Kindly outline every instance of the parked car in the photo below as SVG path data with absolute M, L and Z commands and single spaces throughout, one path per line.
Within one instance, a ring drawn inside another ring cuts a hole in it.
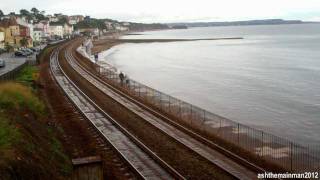
M 32 54 L 28 51 L 24 49 L 21 49 L 18 51 L 22 52 L 27 56 L 31 55 Z
M 17 51 L 14 53 L 16 57 L 26 57 L 27 55 L 25 52 L 21 51 Z
M 5 66 L 5 61 L 2 59 L 0 59 L 0 68 L 6 67 Z
M 7 52 L 6 51 L 5 49 L 1 48 L 0 49 L 0 54 Z
M 27 48 L 19 50 L 26 53 L 24 54 L 31 55 L 33 54 L 33 51 Z
M 29 49 L 32 50 L 34 52 L 38 52 L 40 50 L 34 47 L 33 47 Z

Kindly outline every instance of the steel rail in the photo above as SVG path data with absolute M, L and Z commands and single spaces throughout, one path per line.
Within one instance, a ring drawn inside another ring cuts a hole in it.
M 75 85 L 72 81 L 66 74 L 63 70 L 58 61 L 57 58 L 59 51 L 55 52 L 56 59 L 55 60 L 57 63 L 61 72 L 65 77 L 80 94 L 84 97 L 101 113 L 109 120 L 112 121 L 113 125 L 117 126 L 120 131 L 124 133 L 131 140 L 136 144 L 137 144 L 140 149 L 144 152 L 148 152 L 148 153 L 147 157 L 151 156 L 152 159 L 158 158 L 162 161 L 159 157 L 158 157 L 150 150 L 144 145 L 139 141 L 131 134 L 127 131 L 111 117 L 106 113 L 97 105 L 84 93 L 81 91 L 79 87 Z M 148 177 L 145 177 L 138 169 L 138 168 L 133 165 L 130 161 L 115 145 L 111 143 L 110 139 L 104 134 L 103 130 L 97 126 L 94 122 L 90 121 L 93 125 L 100 133 L 102 135 L 103 135 L 114 148 L 130 166 L 136 172 L 137 172 L 138 176 L 143 179 L 148 179 Z M 171 167 L 167 167 L 165 171 L 169 171 L 172 174 L 174 178 L 179 179 L 183 179 L 185 178 L 178 173 L 172 168 L 171 170 Z M 157 173 L 155 173 L 155 175 L 151 178 L 159 178 Z M 166 166 L 165 162 L 160 166 Z M 85 114 L 85 113 L 81 111 L 81 113 Z M 63 92 L 67 93 L 65 90 Z M 64 87 L 59 86 L 62 88 Z
M 182 128 L 187 129 L 178 124 L 172 120 L 147 106 L 140 102 L 136 100 L 119 90 L 115 88 L 111 85 L 103 81 L 95 75 L 82 66 L 75 60 L 73 60 L 78 66 L 92 77 L 98 81 L 122 96 L 128 99 L 132 102 L 140 106 L 141 106 L 148 111 L 151 111 L 152 113 L 165 119 L 175 126 L 180 126 L 179 129 Z M 226 170 L 226 167 L 223 167 L 223 164 L 215 162 L 208 160 L 223 170 L 227 172 L 232 176 L 239 179 L 245 179 L 241 174 L 234 172 L 230 172 Z M 231 153 L 241 159 L 241 161 L 246 161 L 244 162 L 250 164 L 247 166 L 255 166 L 255 165 L 249 162 L 238 156 L 227 150 L 226 150 L 228 154 Z M 207 141 L 207 142 L 204 143 L 206 144 L 209 142 L 211 144 L 213 143 L 206 139 L 205 139 L 201 136 L 191 131 L 193 133 L 198 136 Z M 149 123 L 159 129 L 159 130 L 172 137 L 172 136 L 153 124 Z M 255 167 L 255 169 L 258 169 L 260 173 L 261 172 L 265 172 L 265 170 L 259 167 Z M 71 53 L 70 52 L 66 55 L 67 57 L 75 59 Z M 176 139 L 175 140 L 184 145 L 186 145 L 183 143 L 179 141 L 181 140 Z M 90 82 L 99 89 L 91 80 Z M 207 158 L 201 154 L 197 153 L 202 157 Z M 127 107 L 126 108 L 132 111 L 133 110 Z M 213 144 L 221 148 L 223 148 L 219 146 L 215 144 Z M 137 115 L 141 117 L 138 113 Z M 190 148 L 193 152 L 194 150 Z M 78 72 L 79 74 L 84 75 L 82 74 Z M 71 50 L 67 50 L 65 51 L 69 51 Z M 103 92 L 101 89 L 99 90 Z M 117 101 L 116 99 L 113 100 Z M 203 142 L 202 139 L 201 142 Z

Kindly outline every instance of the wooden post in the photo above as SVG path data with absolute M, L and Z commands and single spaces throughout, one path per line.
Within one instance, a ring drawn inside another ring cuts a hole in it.
M 89 157 L 75 159 L 72 159 L 73 169 L 72 176 L 72 180 L 79 180 L 83 179 L 92 180 L 103 180 L 103 176 L 102 161 L 100 156 L 93 156 Z

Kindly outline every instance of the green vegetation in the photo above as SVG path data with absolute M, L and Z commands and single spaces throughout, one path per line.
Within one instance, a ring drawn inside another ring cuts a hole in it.
M 72 168 L 70 160 L 67 155 L 65 155 L 63 148 L 60 142 L 56 137 L 56 129 L 48 125 L 46 121 L 47 117 L 46 109 L 44 104 L 35 94 L 31 86 L 25 85 L 15 82 L 9 82 L 5 83 L 0 83 L 0 168 L 0 174 L 6 179 L 20 179 L 16 177 L 23 177 L 23 179 L 51 179 L 53 176 L 56 179 L 63 179 L 63 177 L 71 173 Z M 26 67 L 18 77 L 20 82 L 30 82 L 31 79 L 35 79 L 30 75 L 38 70 L 34 67 Z
M 0 151 L 1 149 L 0 154 L 4 154 L 5 152 L 9 150 L 12 145 L 16 143 L 21 139 L 21 135 L 17 128 L 8 122 L 5 117 L 4 118 L 2 114 L 0 114 Z
M 0 108 L 3 110 L 18 112 L 22 112 L 26 110 L 29 111 L 35 115 L 39 116 L 43 115 L 45 111 L 45 107 L 43 103 L 34 95 L 31 89 L 27 87 L 17 83 L 4 83 L 6 84 L 1 84 L 0 89 Z
M 85 20 L 78 23 L 74 26 L 76 28 L 74 29 L 89 28 L 97 28 L 101 30 L 104 29 L 106 29 L 106 25 L 104 24 L 104 20 L 100 19 L 90 18 L 89 20 Z
M 30 11 L 32 12 L 29 12 L 29 11 L 25 9 L 21 9 L 20 11 L 20 15 L 24 16 L 28 19 L 27 20 L 31 21 L 29 20 L 35 20 L 33 21 L 38 22 L 42 20 L 47 20 L 47 18 L 45 16 L 45 11 L 39 11 L 37 8 L 33 7 Z
M 20 40 L 20 43 L 22 47 L 27 47 L 28 43 L 28 39 L 24 37 L 24 38 Z
M 5 44 L 5 50 L 8 52 L 13 52 L 14 51 L 14 47 L 7 42 Z
M 133 31 L 144 31 L 158 29 L 169 29 L 169 26 L 165 24 L 155 23 L 151 24 L 135 23 L 130 23 L 129 29 Z
M 27 66 L 25 67 L 24 67 L 18 75 L 16 79 L 18 81 L 26 85 L 32 86 L 32 84 L 33 86 L 36 80 L 37 82 L 39 75 L 39 71 L 38 67 L 34 66 Z

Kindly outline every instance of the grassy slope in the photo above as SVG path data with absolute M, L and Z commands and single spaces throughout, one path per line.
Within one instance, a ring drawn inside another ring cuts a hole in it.
M 55 129 L 46 123 L 46 119 L 47 115 L 45 106 L 41 100 L 36 95 L 37 91 L 35 87 L 37 76 L 37 68 L 29 66 L 24 68 L 18 77 L 16 82 L 1 83 L 0 86 L 0 179 L 19 179 L 23 177 L 23 179 L 60 179 L 71 173 L 71 163 L 69 158 L 64 154 L 63 149 L 58 139 L 55 138 Z

